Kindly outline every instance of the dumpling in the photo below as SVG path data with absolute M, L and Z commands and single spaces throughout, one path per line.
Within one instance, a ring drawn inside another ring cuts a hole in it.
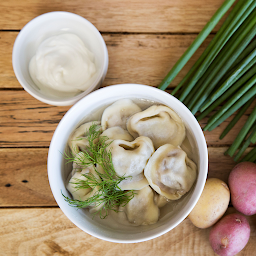
M 94 167 L 90 166 L 89 167 L 82 170 L 83 171 L 78 171 L 74 173 L 74 174 L 68 182 L 67 186 L 66 186 L 68 190 L 71 194 L 73 198 L 73 199 L 83 201 L 87 194 L 92 190 L 91 188 L 87 188 L 79 189 L 78 187 L 80 183 L 79 180 L 87 180 L 87 179 L 83 174 L 89 173 L 93 168 Z
M 134 141 L 130 142 L 122 140 L 115 140 L 111 143 L 107 149 L 111 151 L 112 155 L 112 160 L 114 168 L 116 172 L 119 176 L 130 176 L 130 175 L 134 176 L 142 173 L 147 163 L 149 158 L 150 158 L 154 151 L 154 147 L 151 140 L 146 137 L 142 136 L 135 139 Z
M 118 187 L 122 190 L 140 190 L 149 185 L 149 184 L 146 178 L 145 177 L 143 172 L 139 174 L 130 178 L 128 178 L 122 181 L 118 184 Z
M 158 105 L 154 105 L 141 112 L 135 114 L 128 120 L 127 124 L 127 128 L 130 134 L 135 138 L 139 136 L 144 136 L 148 137 L 152 140 L 154 145 L 156 149 L 165 144 L 169 143 L 175 146 L 181 145 L 184 139 L 186 134 L 185 127 L 182 121 L 178 115 L 171 109 L 165 106 Z
M 81 180 L 87 181 L 86 180 L 88 179 L 82 174 L 86 174 L 90 173 L 96 177 L 97 179 L 101 179 L 100 178 L 94 169 L 94 166 L 90 166 L 80 171 L 78 171 L 74 173 L 74 174 L 69 181 L 67 185 L 67 189 L 71 194 L 73 198 L 73 199 L 77 200 L 84 201 L 92 197 L 98 193 L 102 194 L 99 190 L 99 187 L 83 188 L 79 188 L 80 183 L 81 185 Z M 99 211 L 104 205 L 103 203 L 96 203 L 96 202 L 87 207 L 89 208 L 89 212 L 92 213 Z
M 160 208 L 164 206 L 169 202 L 170 202 L 170 200 L 163 196 L 156 193 L 155 192 L 154 198 L 155 204 Z
M 100 129 L 100 122 L 98 121 L 92 121 L 94 122 L 89 122 L 82 125 L 75 130 L 73 134 L 69 137 L 68 144 L 71 150 L 73 155 L 76 155 L 80 151 L 85 150 L 88 145 L 89 145 L 87 137 L 89 129 L 92 124 L 94 124 L 98 125 L 98 129 Z
M 119 208 L 120 213 L 124 212 L 129 222 L 135 226 L 144 225 L 148 225 L 156 223 L 158 221 L 160 213 L 158 206 L 155 204 L 154 197 L 154 193 L 150 187 L 146 185 L 146 187 L 138 191 L 136 191 L 134 198 L 129 201 L 128 204 L 123 207 L 121 205 Z
M 157 149 L 153 156 L 149 160 L 144 172 L 145 176 L 147 179 L 151 187 L 159 194 L 169 199 L 174 200 L 178 199 L 182 196 L 189 191 L 195 181 L 197 174 L 197 168 L 194 162 L 188 158 L 186 153 L 178 146 L 174 146 L 170 144 L 166 144 Z
M 101 136 L 105 136 L 112 140 L 116 140 L 119 139 L 127 141 L 133 141 L 134 139 L 129 133 L 128 131 L 123 129 L 123 128 L 116 126 L 117 127 L 112 127 L 105 130 L 101 135 Z
M 129 99 L 123 99 L 117 101 L 105 109 L 102 115 L 101 123 L 103 131 L 111 127 L 119 126 L 120 127 L 127 130 L 126 125 L 127 121 L 130 116 L 141 111 L 141 108 L 131 100 Z
M 75 155 L 72 166 L 73 168 L 71 173 L 72 177 L 75 173 L 76 172 L 80 172 L 86 167 L 83 164 L 84 154 L 85 153 L 81 151 Z
M 126 141 L 122 140 L 115 140 L 108 146 L 107 150 L 111 151 L 112 157 L 112 161 L 115 171 L 118 176 L 122 176 L 126 177 L 131 176 L 121 183 L 119 185 L 120 188 L 124 190 L 139 189 L 144 187 L 149 184 L 143 174 L 144 169 L 149 159 L 154 151 L 154 147 L 151 140 L 149 138 L 141 136 L 131 142 Z

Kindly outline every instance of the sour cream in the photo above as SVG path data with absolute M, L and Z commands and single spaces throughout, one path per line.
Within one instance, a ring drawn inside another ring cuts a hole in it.
M 84 91 L 91 85 L 90 81 L 96 73 L 96 69 L 94 61 L 94 54 L 88 50 L 82 40 L 77 36 L 73 34 L 62 34 L 60 35 L 51 37 L 42 42 L 38 48 L 35 55 L 32 58 L 29 64 L 29 69 L 30 75 L 35 84 L 41 89 L 45 91 L 48 88 L 62 92 L 77 92 Z

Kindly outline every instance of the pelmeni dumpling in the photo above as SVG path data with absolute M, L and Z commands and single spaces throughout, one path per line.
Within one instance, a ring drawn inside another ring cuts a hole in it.
M 154 147 L 152 141 L 146 137 L 142 136 L 135 139 L 134 141 L 130 142 L 123 140 L 114 140 L 108 148 L 112 154 L 112 160 L 114 168 L 116 172 L 119 176 L 134 176 L 142 173 L 147 163 L 149 158 L 150 158 L 154 151 Z
M 85 189 L 78 188 L 79 182 L 80 184 L 79 180 L 87 180 L 87 179 L 83 174 L 89 173 L 94 168 L 91 166 L 79 171 L 75 172 L 74 174 L 68 182 L 67 187 L 68 191 L 72 194 L 73 199 L 83 201 L 85 197 L 92 189 L 90 188 L 83 188 Z
M 164 206 L 169 202 L 170 202 L 170 200 L 163 196 L 156 193 L 155 192 L 154 198 L 155 204 L 160 208 Z
M 100 179 L 93 166 L 88 166 L 90 167 L 85 168 L 81 171 L 76 171 L 69 181 L 67 185 L 67 189 L 71 194 L 73 198 L 73 199 L 77 200 L 84 201 L 95 195 L 96 193 L 100 193 L 98 187 L 90 188 L 78 188 L 78 186 L 82 184 L 80 180 L 85 181 L 88 179 L 83 175 L 85 174 L 92 173 L 92 174 L 95 178 Z M 98 203 L 94 203 L 89 206 L 89 213 L 93 213 L 101 209 L 104 205 L 103 203 L 99 204 Z
M 124 212 L 125 213 L 128 220 L 131 224 L 135 226 L 144 225 L 148 225 L 156 223 L 158 221 L 160 213 L 158 206 L 155 204 L 154 197 L 154 193 L 150 187 L 146 185 L 146 187 L 138 191 L 136 191 L 134 198 L 129 201 L 127 205 L 123 207 L 119 207 L 119 209 L 120 213 Z
M 153 142 L 154 146 L 156 149 L 161 146 L 165 144 L 169 143 L 176 146 L 181 145 L 184 139 L 186 134 L 185 127 L 182 121 L 178 115 L 171 109 L 165 106 L 158 105 L 154 105 L 143 111 L 133 115 L 128 121 L 127 126 L 128 131 L 133 137 L 144 136 L 149 137 Z
M 141 173 L 135 176 L 130 177 L 132 178 L 128 178 L 122 181 L 118 184 L 118 187 L 122 190 L 140 190 L 149 185 L 149 184 L 147 180 L 144 175 L 144 173 Z
M 100 125 L 99 127 L 100 122 L 98 121 L 92 121 L 94 122 L 89 122 L 82 125 L 75 130 L 73 134 L 69 137 L 68 144 L 71 150 L 73 155 L 74 155 L 80 152 L 78 151 L 85 150 L 88 145 L 89 145 L 87 137 L 89 129 L 92 124 L 94 124 L 98 125 L 98 129 L 100 129 Z
M 197 172 L 197 168 L 194 162 L 188 158 L 186 153 L 178 146 L 174 146 L 170 144 L 166 144 L 157 149 L 153 156 L 149 160 L 144 172 L 145 175 L 151 187 L 159 194 L 169 199 L 174 200 L 178 199 L 190 190 L 196 178 Z
M 123 129 L 123 128 L 116 126 L 117 127 L 112 127 L 105 130 L 101 135 L 101 136 L 105 136 L 112 140 L 116 140 L 119 139 L 127 141 L 133 141 L 134 139 L 129 133 L 128 131 Z
M 123 99 L 117 101 L 105 109 L 102 115 L 101 123 L 103 131 L 111 127 L 119 126 L 120 127 L 124 129 L 126 129 L 126 125 L 128 118 L 132 116 L 132 115 L 141 111 L 141 108 L 131 100 L 129 99 Z
M 130 142 L 123 140 L 115 140 L 108 146 L 107 150 L 112 152 L 112 161 L 115 171 L 118 176 L 122 176 L 126 177 L 130 176 L 133 178 L 129 178 L 124 182 L 120 184 L 120 188 L 124 185 L 123 189 L 128 190 L 138 188 L 136 189 L 140 189 L 149 184 L 143 174 L 144 169 L 147 163 L 149 158 L 150 158 L 154 151 L 154 147 L 152 142 L 148 137 L 141 136 L 134 140 L 135 141 Z

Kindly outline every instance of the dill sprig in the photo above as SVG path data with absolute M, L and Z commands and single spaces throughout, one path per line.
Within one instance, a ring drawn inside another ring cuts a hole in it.
M 89 173 L 82 174 L 87 180 L 75 179 L 75 182 L 72 182 L 77 190 L 82 189 L 90 188 L 92 189 L 86 200 L 75 200 L 65 196 L 62 194 L 69 205 L 78 208 L 94 207 L 95 211 L 93 215 L 99 214 L 100 218 L 104 219 L 109 214 L 109 210 L 118 211 L 118 206 L 124 206 L 133 198 L 135 194 L 133 190 L 128 191 L 124 191 L 118 186 L 120 182 L 130 177 L 118 176 L 115 171 L 112 161 L 112 153 L 106 149 L 112 143 L 107 136 L 100 136 L 101 132 L 98 124 L 92 124 L 86 133 L 89 146 L 84 150 L 75 155 L 69 155 L 65 152 L 64 158 L 69 162 L 75 163 L 84 168 L 91 166 L 94 168 L 95 173 L 87 172 Z M 97 164 L 103 169 L 103 173 L 99 172 L 96 167 Z

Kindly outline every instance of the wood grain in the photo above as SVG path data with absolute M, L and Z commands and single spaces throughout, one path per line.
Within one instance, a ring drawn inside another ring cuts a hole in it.
M 0 207 L 21 206 L 56 206 L 56 203 L 51 192 L 48 180 L 47 171 L 47 155 L 48 149 L 24 149 L 19 148 L 15 149 L 0 149 L 0 177 L 1 175 L 0 184 Z
M 0 92 L 0 147 L 48 147 L 55 129 L 63 116 L 70 107 L 60 107 L 52 106 L 42 103 L 34 98 L 24 91 L 13 91 L 5 90 Z M 230 145 L 232 143 L 251 112 L 253 107 L 256 103 L 255 101 L 231 132 L 222 140 L 218 139 L 223 130 L 234 116 L 234 114 L 212 132 L 205 132 L 205 135 L 208 146 L 213 146 Z M 205 118 L 200 123 L 203 127 L 205 124 L 207 119 Z
M 47 158 L 48 148 L 42 148 L 38 149 L 34 148 L 14 148 L 12 149 L 0 149 L 0 163 L 1 161 L 0 170 L 0 207 L 48 206 L 56 206 L 56 203 L 52 195 L 49 184 L 47 174 Z M 218 178 L 226 182 L 228 181 L 228 176 L 230 172 L 235 165 L 235 162 L 229 156 L 225 156 L 224 153 L 227 148 L 223 147 L 215 148 L 211 147 L 208 149 L 209 153 L 209 167 L 208 178 L 213 177 Z
M 167 73 L 194 40 L 197 35 L 142 35 L 104 34 L 103 37 L 107 45 L 109 56 L 109 67 L 107 75 L 103 85 L 104 86 L 123 83 L 132 83 L 145 84 L 154 86 L 158 86 Z M 17 32 L 0 32 L 0 88 L 22 88 L 15 76 L 12 66 L 12 48 L 15 40 L 18 34 Z M 213 36 L 211 34 L 173 82 L 171 87 L 175 87 L 177 84 L 185 75 L 209 43 Z
M 34 99 L 34 98 L 24 91 L 2 91 L 0 95 L 0 117 L 1 121 L 0 126 L 0 130 L 1 140 L 0 145 L 10 147 L 25 147 L 30 146 L 39 147 L 48 146 L 54 131 L 58 123 L 69 108 L 70 107 L 57 107 L 48 105 Z
M 0 209 L 0 246 L 1 250 L 0 255 L 23 255 L 21 256 L 42 255 L 48 256 L 57 255 L 69 255 L 73 256 L 82 255 L 90 256 L 101 255 L 110 256 L 123 255 L 149 255 L 147 256 L 161 255 L 166 256 L 171 255 L 188 256 L 186 255 L 208 256 L 212 256 L 216 255 L 211 248 L 208 239 L 210 229 L 197 229 L 187 218 L 177 227 L 160 237 L 146 242 L 130 244 L 119 244 L 107 242 L 93 237 L 82 231 L 69 221 L 59 208 L 43 209 Z M 251 226 L 251 236 L 248 243 L 241 253 L 236 256 L 245 256 L 254 255 L 255 251 L 256 235 L 256 215 L 247 218 Z M 233 212 L 233 208 L 228 211 Z
M 66 0 L 61 1 L 57 0 L 50 1 L 50 0 L 41 1 L 37 0 L 28 0 L 20 1 L 11 0 L 9 1 L 0 1 L 0 30 L 19 30 L 28 22 L 32 19 L 44 13 L 54 11 L 66 11 L 78 14 L 92 22 L 100 31 L 115 32 L 180 32 L 200 32 L 204 26 L 224 1 L 225 0 L 196 0 L 192 1 L 186 0 L 174 0 L 170 1 L 166 0 L 160 0 L 156 2 L 153 0 L 132 0 L 128 1 L 116 0 L 99 0 L 95 1 L 83 0 L 70 1 Z M 218 27 L 213 31 L 217 31 Z

